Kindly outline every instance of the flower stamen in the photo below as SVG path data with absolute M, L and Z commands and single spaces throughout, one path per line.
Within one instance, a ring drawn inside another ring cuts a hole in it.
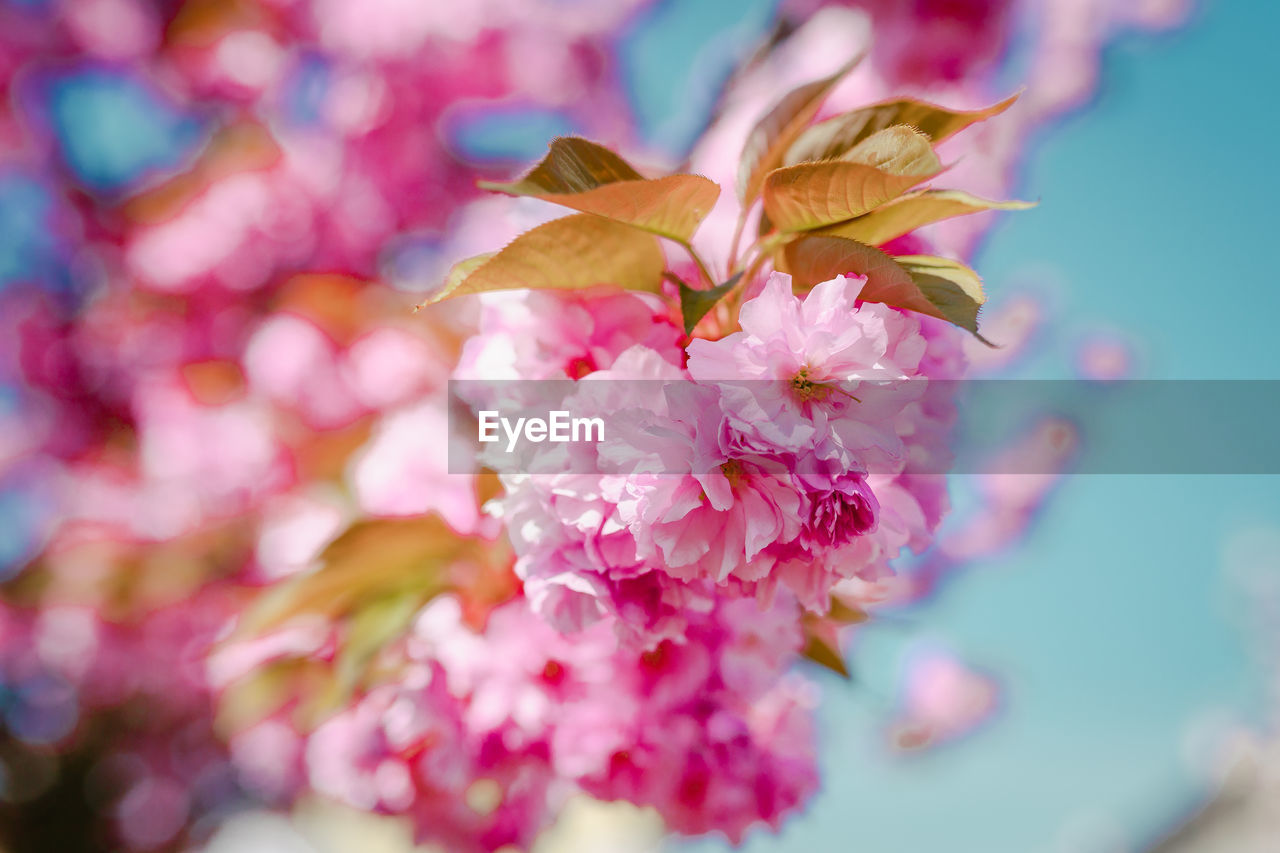
M 824 401 L 831 391 L 831 387 L 823 383 L 815 381 L 809 377 L 809 368 L 806 364 L 795 374 L 790 381 L 791 388 L 802 403 L 812 400 Z

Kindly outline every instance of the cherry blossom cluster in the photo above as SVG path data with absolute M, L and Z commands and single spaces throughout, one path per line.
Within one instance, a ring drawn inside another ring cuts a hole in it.
M 482 634 L 465 625 L 455 600 L 445 598 L 425 608 L 405 643 L 403 673 L 395 682 L 374 688 L 353 706 L 321 724 L 304 745 L 308 777 L 314 788 L 357 807 L 411 816 L 424 834 L 457 850 L 527 846 L 548 820 L 547 800 L 574 786 L 602 799 L 623 799 L 657 808 L 672 829 L 692 835 L 718 829 L 736 840 L 757 821 L 779 826 L 783 816 L 803 803 L 817 786 L 810 690 L 803 683 L 779 678 L 802 641 L 791 610 L 781 604 L 762 613 L 752 602 L 725 602 L 691 618 L 681 642 L 667 640 L 644 653 L 620 647 L 606 625 L 565 637 L 534 614 L 522 598 L 504 605 L 492 614 Z
M 717 340 L 695 339 L 681 349 L 675 327 L 642 296 L 606 296 L 588 323 L 559 322 L 585 307 L 582 298 L 497 298 L 486 304 L 479 335 L 465 346 L 458 376 L 580 377 L 587 405 L 610 414 L 611 431 L 624 434 L 591 447 L 602 473 L 512 473 L 504 476 L 508 494 L 496 505 L 518 554 L 516 569 L 535 610 L 563 631 L 578 631 L 605 617 L 640 647 L 684 633 L 684 614 L 719 597 L 749 597 L 767 604 L 782 589 L 808 609 L 824 614 L 839 583 L 854 578 L 871 584 L 892 574 L 888 563 L 905 548 L 924 549 L 947 505 L 941 466 L 951 409 L 945 400 L 925 393 L 928 378 L 955 379 L 963 363 L 958 332 L 933 319 L 858 300 L 862 279 L 838 277 L 798 298 L 787 275 L 775 274 L 741 307 L 741 330 Z M 535 326 L 541 316 L 548 339 L 546 348 L 516 329 Z M 527 341 L 531 350 L 510 358 L 511 340 Z M 644 414 L 628 420 L 628 408 Z

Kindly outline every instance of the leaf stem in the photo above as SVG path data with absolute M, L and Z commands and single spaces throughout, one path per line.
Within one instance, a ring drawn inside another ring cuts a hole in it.
M 743 256 L 743 265 L 747 267 L 749 271 L 745 278 L 751 278 L 765 259 L 770 255 L 781 245 L 787 242 L 787 237 L 775 230 L 761 236 L 746 249 Z
M 680 287 L 689 288 L 686 282 L 673 272 L 669 270 L 664 270 L 662 274 L 662 278 Z
M 735 271 L 740 268 L 738 252 L 738 248 L 742 235 L 744 231 L 749 209 L 745 208 L 741 212 L 737 221 L 731 243 L 729 255 L 730 267 L 731 272 Z
M 689 242 L 680 241 L 697 267 L 701 276 L 705 283 L 705 289 L 710 289 L 716 285 L 716 281 L 710 272 L 708 267 L 701 257 Z
M 743 274 L 738 286 L 734 290 L 730 307 L 730 313 L 732 317 L 737 318 L 740 312 L 746 290 L 750 285 L 756 274 L 768 257 L 764 252 L 760 252 L 754 259 Z M 735 328 L 737 323 L 735 319 Z

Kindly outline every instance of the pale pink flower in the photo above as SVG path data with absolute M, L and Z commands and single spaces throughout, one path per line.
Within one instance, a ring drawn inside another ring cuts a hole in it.
M 296 410 L 315 430 L 332 429 L 348 425 L 363 413 L 363 407 L 342 375 L 342 358 L 338 345 L 310 320 L 288 314 L 281 314 L 268 319 L 257 329 L 247 345 L 243 358 L 247 376 L 253 388 L 282 406 Z
M 382 516 L 418 515 L 433 511 L 439 513 L 456 530 L 463 533 L 476 533 L 483 525 L 475 494 L 475 480 L 469 469 L 450 470 L 451 453 L 459 465 L 473 463 L 463 451 L 450 446 L 462 441 L 461 437 L 450 433 L 443 395 L 431 395 L 412 406 L 388 412 L 377 424 L 368 442 L 353 456 L 348 473 L 359 506 L 368 514 Z
M 990 719 L 998 707 L 999 687 L 991 677 L 971 667 L 944 649 L 929 647 L 913 651 L 906 665 L 899 700 L 897 717 L 890 729 L 896 746 L 905 750 L 945 744 L 970 734 Z
M 577 379 L 593 372 L 611 367 L 621 353 L 638 344 L 660 353 L 669 362 L 678 366 L 681 360 L 679 345 L 681 332 L 668 315 L 668 311 L 656 297 L 601 288 L 595 291 L 565 293 L 546 291 L 495 294 L 485 297 L 478 334 L 466 342 L 454 379 Z
M 518 556 L 514 570 L 521 577 L 531 608 L 560 631 L 573 634 L 602 619 L 611 619 L 620 636 L 643 647 L 683 633 L 688 613 L 709 608 L 709 589 L 680 582 L 637 556 L 634 538 L 618 516 L 616 505 L 601 495 L 601 477 L 567 474 L 505 477 L 507 495 L 497 507 Z
M 892 466 L 900 462 L 904 449 L 893 423 L 896 416 L 924 387 L 904 380 L 915 375 L 926 346 L 916 318 L 878 303 L 857 302 L 864 279 L 839 277 L 815 286 L 803 299 L 792 294 L 790 277 L 774 272 L 758 295 L 743 304 L 740 319 L 742 330 L 717 341 L 695 340 L 689 344 L 688 372 L 699 382 L 719 382 L 724 399 L 722 406 L 735 430 L 749 437 L 751 444 L 778 452 L 815 452 L 819 458 L 835 458 L 844 469 Z
M 243 511 L 251 504 L 290 485 L 293 479 L 286 450 L 275 430 L 269 407 L 259 400 L 244 398 L 211 405 L 200 402 L 177 377 L 155 377 L 134 389 L 134 413 L 138 423 L 140 481 L 137 496 L 152 508 L 144 517 L 135 517 L 131 522 L 145 535 L 161 537 L 194 528 L 208 519 L 229 517 Z
M 432 691 L 444 673 L 463 728 L 453 737 L 481 739 L 480 766 L 535 774 L 545 759 L 563 777 L 597 796 L 654 806 L 675 830 L 693 834 L 719 830 L 736 840 L 757 823 L 773 825 L 807 799 L 817 785 L 812 749 L 811 690 L 804 682 L 783 677 L 803 643 L 795 600 L 782 594 L 766 609 L 750 599 L 723 602 L 701 614 L 691 613 L 685 636 L 642 651 L 620 644 L 604 623 L 573 637 L 562 637 L 517 599 L 494 612 L 482 634 L 464 625 L 457 602 L 444 597 L 423 611 L 406 649 L 411 660 L 433 660 Z M 378 783 L 366 771 L 357 771 L 358 789 L 346 796 L 377 796 Z M 369 717 L 394 718 L 395 705 L 383 699 Z M 328 752 L 344 765 L 352 764 L 340 741 Z M 413 691 L 423 691 L 421 676 L 404 679 Z M 393 735 L 387 723 L 375 743 Z M 451 755 L 448 744 L 440 744 L 442 758 Z M 418 761 L 430 760 L 429 748 Z
M 448 849 L 468 852 L 493 851 L 508 845 L 528 846 L 547 820 L 547 789 L 552 777 L 546 762 L 539 755 L 514 752 L 496 740 L 468 730 L 461 716 L 465 706 L 447 690 L 444 673 L 438 665 L 423 664 L 406 674 L 396 683 L 380 686 L 354 705 L 323 723 L 307 741 L 306 760 L 309 782 L 318 791 L 356 808 L 412 817 L 418 839 L 443 843 Z
M 872 532 L 876 527 L 879 511 L 879 503 L 864 477 L 855 474 L 842 477 L 829 489 L 809 494 L 810 508 L 809 517 L 802 528 L 803 540 L 813 546 L 827 548 L 843 545 L 858 537 Z
M 620 676 L 619 642 L 608 624 L 600 622 L 571 636 L 562 635 L 531 611 L 524 600 L 513 601 L 492 613 L 482 635 L 462 624 L 456 601 L 442 598 L 422 613 L 415 631 L 416 653 L 433 657 L 443 665 L 451 692 L 465 701 L 462 717 L 469 731 L 481 734 L 501 732 L 504 748 L 517 751 L 553 746 L 550 760 L 563 773 L 570 775 L 597 770 L 618 749 L 625 749 L 625 724 L 638 714 L 638 697 L 625 691 L 607 692 Z
M 737 843 L 753 825 L 779 826 L 783 816 L 801 806 L 816 789 L 811 711 L 814 699 L 807 683 L 780 677 L 801 645 L 794 600 L 783 596 L 763 611 L 753 599 L 722 603 L 708 615 L 692 620 L 685 644 L 666 642 L 640 658 L 638 667 L 621 670 L 639 677 L 636 683 L 644 702 L 641 714 L 630 724 L 627 749 L 614 754 L 605 769 L 580 781 L 588 792 L 607 799 L 620 798 L 655 807 L 673 830 L 693 835 L 718 830 Z
M 638 557 L 658 565 L 671 576 L 685 580 L 705 578 L 721 584 L 733 575 L 742 580 L 757 580 L 767 574 L 774 561 L 764 550 L 773 543 L 793 541 L 801 527 L 801 499 L 784 463 L 762 455 L 730 457 L 726 449 L 728 422 L 719 405 L 719 391 L 713 387 L 682 383 L 666 387 L 668 411 L 652 429 L 664 436 L 661 472 L 642 473 L 611 480 L 609 498 L 617 504 L 619 516 L 635 538 Z

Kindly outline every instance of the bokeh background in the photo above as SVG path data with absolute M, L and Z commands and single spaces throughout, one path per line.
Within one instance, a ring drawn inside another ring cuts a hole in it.
M 861 690 L 828 680 L 822 710 L 826 787 L 811 810 L 779 839 L 758 839 L 748 850 L 988 851 L 992 853 L 1096 853 L 1150 849 L 1201 808 L 1240 759 L 1235 731 L 1274 720 L 1277 646 L 1265 627 L 1265 593 L 1280 575 L 1280 482 L 1269 476 L 1194 476 L 1070 475 L 1061 482 L 1022 541 L 947 585 L 929 604 L 861 633 L 852 659 Z M 1036 135 L 1018 183 L 1018 197 L 1040 199 L 1040 207 L 997 223 L 976 257 L 996 309 L 1015 294 L 1033 293 L 1044 314 L 1029 351 L 1001 375 L 1041 379 L 1073 378 L 1099 345 L 1123 351 L 1132 376 L 1154 379 L 1275 379 L 1280 353 L 1266 326 L 1280 298 L 1249 246 L 1268 244 L 1268 207 L 1280 181 L 1265 164 L 1267 146 L 1229 141 L 1222 124 L 1239 115 L 1264 138 L 1275 117 L 1254 113 L 1255 81 L 1278 79 L 1280 60 L 1266 45 L 1278 11 L 1226 0 L 1199 4 L 1185 24 L 1172 32 L 1122 34 L 1103 51 L 1097 92 L 1088 104 Z M 883 748 L 882 720 L 912 656 L 939 644 L 1001 676 L 1004 697 L 1000 719 L 959 744 L 908 758 Z M 1280 825 L 1243 811 L 1210 818 L 1224 825 L 1178 850 L 1265 851 L 1280 843 Z M 1019 80 L 1017 51 L 1007 58 L 1009 81 Z M 1272 787 L 1269 812 L 1280 815 Z
M 263 300 L 259 279 L 304 266 L 382 280 L 410 297 L 448 261 L 473 176 L 507 175 L 540 155 L 549 136 L 578 132 L 621 144 L 655 161 L 679 162 L 707 123 L 732 72 L 774 32 L 780 13 L 774 0 L 685 0 L 625 5 L 549 2 L 501 7 L 537 35 L 518 40 L 531 85 L 513 97 L 493 72 L 502 45 L 480 19 L 502 5 L 441 4 L 433 24 L 478 49 L 412 63 L 398 55 L 394 30 L 370 41 L 397 71 L 378 83 L 360 79 L 361 54 L 341 41 L 359 5 L 330 3 L 331 56 L 304 47 L 314 33 L 297 31 L 299 57 L 269 112 L 282 125 L 286 165 L 266 185 L 231 186 L 179 235 L 162 233 L 174 173 L 218 176 L 218 149 L 251 159 L 261 138 L 225 134 L 225 104 L 257 104 L 275 54 L 251 38 L 220 47 L 206 35 L 254 6 L 191 3 L 169 57 L 187 76 L 190 98 L 173 98 L 164 79 L 138 74 L 152 50 L 144 21 L 130 44 L 126 4 L 92 3 L 78 19 L 41 0 L 4 0 L 0 69 L 8 94 L 0 169 L 0 343 L 9 359 L 0 404 L 7 429 L 0 558 L 15 579 L 57 519 L 66 470 L 30 450 L 33 423 L 65 445 L 52 456 L 71 460 L 126 418 L 93 381 L 67 376 L 57 358 L 60 324 L 89 310 L 121 263 L 157 292 L 183 295 L 185 321 L 209 319 L 209 357 L 217 356 L 216 319 Z M 1221 802 L 1263 802 L 1280 815 L 1280 796 L 1265 781 L 1280 650 L 1268 613 L 1280 588 L 1280 484 L 1273 476 L 1065 476 L 1037 499 L 1018 538 L 942 583 L 931 597 L 861 630 L 851 651 L 852 683 L 821 675 L 822 794 L 778 836 L 753 835 L 745 850 L 861 850 L 870 853 L 1114 853 L 1163 849 L 1250 851 L 1280 850 L 1280 826 Z M 1272 44 L 1280 9 L 1243 0 L 1207 0 L 1155 27 L 1117 27 L 1096 39 L 1101 53 L 1092 95 L 1028 138 L 1014 194 L 1042 202 L 1035 210 L 1001 218 L 984 240 L 973 264 L 986 278 L 993 315 L 1021 318 L 1023 347 L 993 375 L 1027 378 L 1279 379 L 1280 341 L 1272 330 L 1280 301 L 1268 257 L 1279 181 L 1269 161 L 1280 121 L 1267 105 L 1280 63 Z M 963 737 L 927 750 L 903 750 L 889 729 L 907 679 L 922 661 L 957 658 L 997 686 L 997 710 Z M 236 818 L 212 844 L 222 850 L 323 851 L 280 821 Z M 40 746 L 63 738 L 52 700 L 28 720 L 13 677 L 4 699 L 10 735 Z M 649 832 L 628 815 L 583 818 L 573 849 L 612 850 Z M 360 134 L 368 86 L 422 102 L 395 132 Z M 995 63 L 994 77 L 1008 91 L 1024 83 L 1036 20 L 1025 12 Z M 11 810 L 23 808 L 23 763 L 8 762 L 0 786 Z M 956 478 L 957 526 L 980 501 L 976 478 Z M 48 325 L 43 372 L 31 368 L 30 323 Z M 278 220 L 245 226 L 238 210 L 283 205 Z M 102 34 L 99 56 L 70 46 L 58 27 L 74 29 L 82 46 Z M 207 245 L 235 245 L 224 262 L 200 264 Z M 439 154 L 438 166 L 401 162 L 426 147 Z M 710 840 L 672 846 L 701 852 L 728 848 Z M 574 51 L 570 72 L 541 52 Z M 400 192 L 365 192 L 391 173 Z M 1090 14 L 1103 19 L 1120 0 L 1097 0 Z M 335 172 L 334 139 L 354 149 Z M 123 330 L 155 341 L 153 325 Z M 205 838 L 235 809 L 211 817 Z M 550 27 L 538 15 L 582 22 Z M 277 32 L 294 32 L 283 10 Z M 206 294 L 206 274 L 223 285 Z

